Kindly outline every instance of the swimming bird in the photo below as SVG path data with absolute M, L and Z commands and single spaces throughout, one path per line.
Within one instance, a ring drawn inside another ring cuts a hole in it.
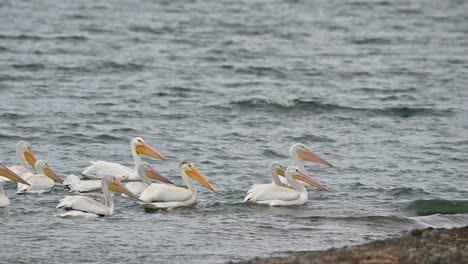
M 289 166 L 286 170 L 285 176 L 289 184 L 292 188 L 274 185 L 272 184 L 268 187 L 262 188 L 252 191 L 245 197 L 244 202 L 248 202 L 267 205 L 276 206 L 299 205 L 307 203 L 308 199 L 308 194 L 306 189 L 299 181 L 305 182 L 317 188 L 325 191 L 329 191 L 328 189 L 303 172 L 297 166 Z
M 247 195 L 248 194 L 252 192 L 257 192 L 262 188 L 267 188 L 273 185 L 279 186 L 283 186 L 283 185 L 278 175 L 285 177 L 285 171 L 286 169 L 280 163 L 276 162 L 271 162 L 269 166 L 271 174 L 272 179 L 272 183 L 264 184 L 255 184 L 251 186 L 251 188 L 247 191 Z
M 9 180 L 27 185 L 29 184 L 16 174 L 5 166 L 4 164 L 0 162 L 0 176 L 2 176 L 9 179 Z M 9 199 L 5 194 L 3 187 L 3 186 L 0 182 L 0 208 L 5 207 L 9 205 Z
M 204 186 L 217 194 L 217 190 L 212 185 L 196 168 L 193 164 L 187 161 L 183 161 L 179 167 L 179 171 L 183 180 L 187 187 L 187 188 L 178 187 L 170 185 L 153 183 L 147 188 L 143 192 L 140 196 L 140 200 L 142 201 L 145 208 L 156 209 L 170 209 L 183 206 L 188 206 L 196 203 L 198 196 L 197 190 L 193 179 L 196 180 Z
M 130 146 L 132 155 L 134 160 L 135 170 L 117 163 L 104 161 L 91 161 L 92 165 L 85 168 L 82 174 L 87 176 L 100 178 L 104 175 L 108 174 L 113 175 L 124 176 L 128 180 L 141 180 L 136 174 L 136 167 L 142 162 L 141 155 L 152 157 L 157 159 L 166 160 L 166 159 L 163 155 L 147 144 L 145 143 L 143 139 L 139 137 L 131 138 Z
M 98 179 L 94 180 L 84 180 L 80 179 L 77 175 L 71 174 L 63 181 L 63 185 L 69 189 L 69 192 L 85 193 L 94 192 L 100 192 L 102 188 L 102 180 Z M 122 176 L 122 180 L 124 179 Z
M 86 218 L 104 216 L 111 216 L 114 212 L 114 204 L 111 192 L 109 191 L 114 191 L 124 193 L 130 197 L 137 199 L 139 198 L 132 193 L 120 182 L 116 176 L 108 175 L 103 175 L 101 181 L 102 191 L 105 201 L 105 205 L 91 198 L 84 196 L 67 196 L 60 200 L 59 204 L 55 207 L 58 209 L 63 209 L 68 211 L 64 213 L 55 215 L 55 216 L 65 218 Z
M 29 185 L 18 183 L 17 188 L 17 194 L 39 194 L 43 193 L 50 192 L 54 186 L 55 182 L 62 184 L 63 182 L 57 175 L 49 166 L 46 161 L 42 160 L 38 160 L 34 166 L 36 168 L 37 174 L 29 173 L 23 174 L 22 178 L 29 183 Z
M 138 176 L 140 177 L 141 181 L 135 181 L 126 183 L 125 185 L 131 192 L 137 196 L 140 196 L 143 192 L 151 183 L 149 179 L 149 178 L 170 184 L 174 183 L 168 179 L 164 177 L 152 168 L 151 167 L 148 162 L 142 162 L 137 166 L 136 171 Z M 124 194 L 122 194 L 123 197 L 127 196 Z
M 332 167 L 333 167 L 333 165 L 320 157 L 311 150 L 301 143 L 297 143 L 292 145 L 289 151 L 291 158 L 293 161 L 294 165 L 300 169 L 303 172 L 308 175 L 308 173 L 304 166 L 303 161 L 304 160 L 312 161 L 315 162 Z M 286 186 L 290 186 L 286 178 L 280 178 L 282 184 Z M 305 182 L 304 185 L 308 185 Z
M 15 173 L 17 175 L 21 177 L 23 176 L 23 174 L 31 173 L 31 172 L 28 168 L 28 162 L 34 169 L 34 166 L 36 162 L 36 158 L 32 151 L 32 147 L 31 146 L 28 142 L 24 141 L 19 141 L 16 145 L 16 155 L 20 165 L 18 165 L 10 166 L 9 169 Z M 10 180 L 6 178 L 0 177 L 0 183 L 2 182 L 6 182 L 10 181 Z

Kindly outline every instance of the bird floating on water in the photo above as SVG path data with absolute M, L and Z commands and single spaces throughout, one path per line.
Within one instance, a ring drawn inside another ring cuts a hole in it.
M 135 167 L 132 169 L 117 163 L 104 161 L 92 161 L 92 165 L 85 168 L 82 174 L 91 177 L 100 178 L 106 174 L 122 176 L 127 180 L 135 181 L 140 179 L 136 173 L 136 169 L 138 165 L 142 162 L 141 155 L 151 157 L 162 160 L 167 160 L 164 156 L 149 145 L 145 143 L 143 139 L 139 137 L 131 138 L 130 146 L 134 162 Z
M 17 194 L 40 194 L 50 192 L 54 186 L 56 182 L 62 184 L 63 182 L 57 175 L 49 166 L 46 161 L 42 160 L 38 160 L 34 166 L 38 173 L 34 174 L 35 173 L 26 173 L 21 177 L 30 184 L 26 185 L 18 182 L 17 189 Z
M 25 174 L 32 173 L 28 167 L 28 163 L 33 169 L 34 167 L 36 162 L 36 158 L 32 150 L 31 144 L 25 141 L 19 141 L 16 145 L 16 155 L 19 162 L 19 165 L 10 166 L 9 169 L 17 175 L 21 177 Z M 6 178 L 0 177 L 0 182 L 5 182 L 10 181 L 10 180 Z
M 1 162 L 0 163 L 0 176 L 7 178 L 12 181 L 23 184 L 28 185 L 29 183 L 24 180 L 19 176 L 9 169 Z M 9 198 L 7 197 L 3 188 L 3 186 L 0 182 L 0 208 L 8 206 L 10 202 L 9 203 Z
M 179 172 L 187 188 L 178 187 L 165 184 L 153 183 L 145 189 L 139 198 L 142 201 L 145 208 L 156 209 L 170 209 L 184 206 L 188 206 L 196 203 L 198 198 L 198 193 L 193 179 L 197 181 L 207 188 L 216 193 L 218 192 L 213 186 L 198 170 L 193 164 L 187 161 L 183 161 L 179 167 Z
M 110 175 L 103 175 L 101 180 L 102 192 L 105 200 L 105 204 L 100 203 L 93 199 L 85 196 L 67 196 L 60 201 L 56 208 L 66 210 L 67 212 L 55 215 L 58 217 L 67 218 L 86 218 L 104 216 L 111 216 L 114 212 L 114 204 L 111 192 L 111 190 L 118 192 L 124 193 L 130 197 L 137 199 L 139 198 L 131 192 L 119 181 L 117 177 Z
M 262 188 L 252 189 L 250 190 L 244 200 L 246 202 L 276 206 L 299 205 L 307 203 L 308 199 L 308 194 L 307 189 L 298 181 L 301 181 L 313 186 L 321 190 L 328 191 L 328 189 L 303 172 L 296 166 L 289 166 L 286 170 L 285 177 L 292 188 L 271 184 Z

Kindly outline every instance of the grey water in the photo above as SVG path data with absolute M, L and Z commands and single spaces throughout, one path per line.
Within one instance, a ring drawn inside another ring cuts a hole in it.
M 128 141 L 138 135 L 169 159 L 165 161 L 147 159 L 155 169 L 178 184 L 182 184 L 177 172 L 178 163 L 185 159 L 194 163 L 220 192 L 215 194 L 199 186 L 199 202 L 195 206 L 167 211 L 146 211 L 135 201 L 115 195 L 116 211 L 112 217 L 72 220 L 55 218 L 57 202 L 68 193 L 58 184 L 52 193 L 41 195 L 15 195 L 15 184 L 4 185 L 12 203 L 0 212 L 0 258 L 3 263 L 81 263 L 86 262 L 153 263 L 218 263 L 261 256 L 283 255 L 291 251 L 318 250 L 397 236 L 410 229 L 429 226 L 449 228 L 468 225 L 468 1 L 325 1 L 321 0 L 177 1 L 23 1 L 2 0 L 0 4 L 0 158 L 7 165 L 16 165 L 15 145 L 20 139 L 30 142 L 37 157 L 45 160 L 62 178 L 71 173 L 78 174 L 93 160 L 106 160 L 133 166 Z M 268 163 L 275 161 L 291 164 L 287 149 L 296 142 L 302 142 L 335 166 L 331 168 L 307 162 L 306 167 L 313 176 L 332 191 L 327 193 L 309 188 L 309 203 L 294 207 L 266 207 L 241 203 L 251 184 L 269 182 Z

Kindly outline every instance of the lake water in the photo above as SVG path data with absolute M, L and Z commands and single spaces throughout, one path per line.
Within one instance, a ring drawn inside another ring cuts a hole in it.
M 92 160 L 101 159 L 133 166 L 128 143 L 133 136 L 140 136 L 167 157 L 167 161 L 147 160 L 160 172 L 178 184 L 182 183 L 177 172 L 179 161 L 191 160 L 218 190 L 217 195 L 199 186 L 199 201 L 196 206 L 164 212 L 145 211 L 137 202 L 116 196 L 116 213 L 109 218 L 70 220 L 55 218 L 57 202 L 67 193 L 58 185 L 51 194 L 16 196 L 13 184 L 5 186 L 12 205 L 0 211 L 0 257 L 4 262 L 27 263 L 117 262 L 134 263 L 219 263 L 261 256 L 281 255 L 291 251 L 324 249 L 396 236 L 414 227 L 448 227 L 468 225 L 468 5 L 467 1 L 181 1 L 5 1 L 0 2 L 0 160 L 9 165 L 17 164 L 14 145 L 20 140 L 30 141 L 37 158 L 44 159 L 63 178 L 70 173 L 78 174 Z M 305 144 L 336 167 L 331 168 L 307 162 L 306 167 L 315 178 L 332 190 L 329 194 L 309 188 L 309 204 L 295 207 L 265 207 L 241 203 L 251 184 L 270 182 L 268 164 L 275 160 L 291 165 L 288 148 L 297 141 Z

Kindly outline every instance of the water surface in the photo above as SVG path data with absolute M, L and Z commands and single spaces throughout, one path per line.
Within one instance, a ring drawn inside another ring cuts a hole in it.
M 178 163 L 186 158 L 198 166 L 220 192 L 216 195 L 201 187 L 197 206 L 165 212 L 146 211 L 136 202 L 116 196 L 116 212 L 111 218 L 68 220 L 55 218 L 57 202 L 66 194 L 60 186 L 48 195 L 14 195 L 14 185 L 5 186 L 12 203 L 8 209 L 0 209 L 1 257 L 6 262 L 27 263 L 99 262 L 215 263 L 303 250 L 315 250 L 391 237 L 414 227 L 453 227 L 467 224 L 468 166 L 468 49 L 468 5 L 466 1 L 143 1 L 7 1 L 0 2 L 0 159 L 8 165 L 17 164 L 14 147 L 17 140 L 28 140 L 39 158 L 44 159 L 63 177 L 70 173 L 78 173 L 93 160 L 100 159 L 132 165 L 128 143 L 133 136 L 140 136 L 166 156 L 168 161 L 148 160 L 162 174 L 181 185 L 177 170 Z M 275 159 L 289 165 L 288 149 L 295 142 L 302 142 L 336 166 L 329 168 L 307 162 L 306 169 L 333 192 L 325 193 L 310 189 L 309 203 L 299 207 L 273 208 L 242 204 L 245 191 L 254 183 L 269 182 L 268 164 Z

